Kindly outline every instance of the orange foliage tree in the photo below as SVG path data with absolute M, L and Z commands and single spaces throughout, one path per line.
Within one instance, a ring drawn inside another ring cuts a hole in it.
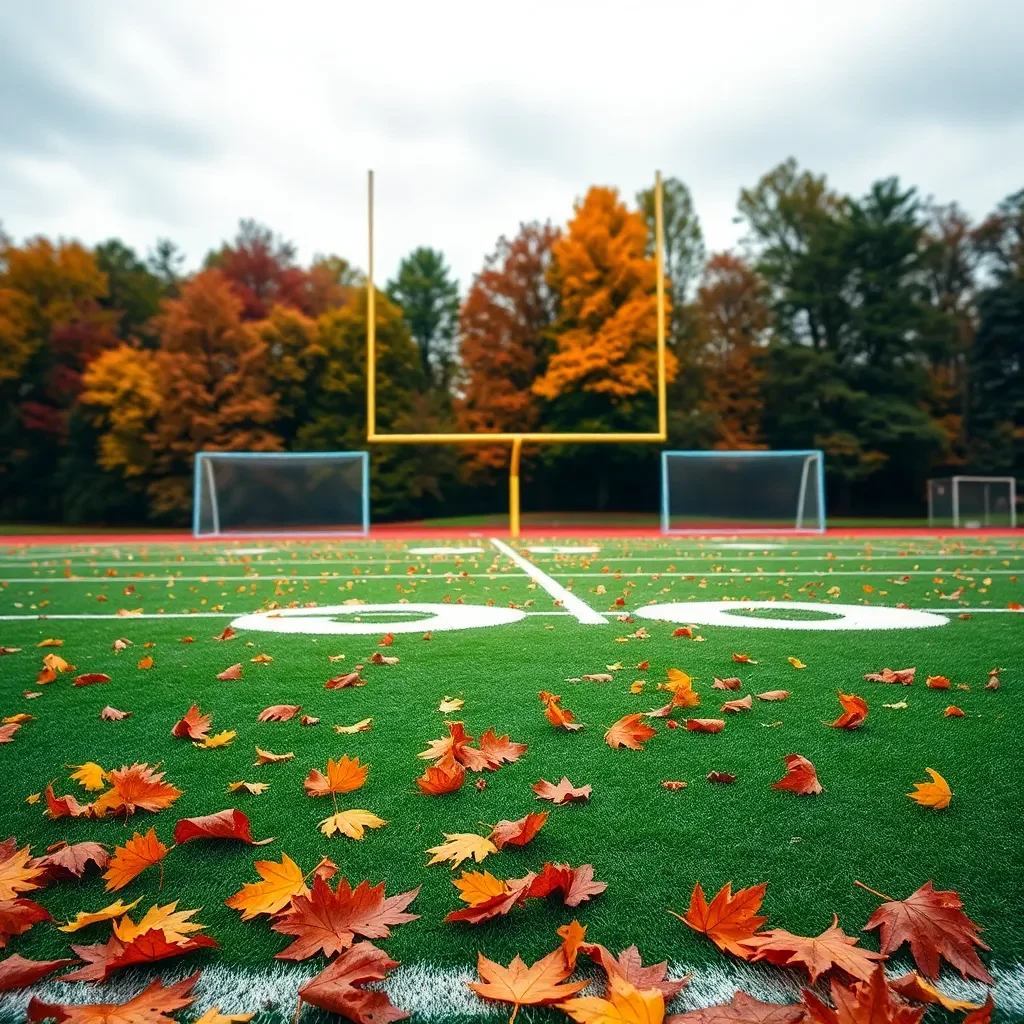
M 454 406 L 460 432 L 526 432 L 538 429 L 542 404 L 531 388 L 544 369 L 549 341 L 548 335 L 556 315 L 557 299 L 547 280 L 553 246 L 559 237 L 559 231 L 550 224 L 524 223 L 513 240 L 502 237 L 472 286 L 460 312 L 461 355 L 464 369 L 460 396 Z M 476 446 L 467 450 L 465 465 L 470 475 L 489 468 L 503 467 L 508 459 L 508 446 Z
M 560 312 L 555 327 L 556 351 L 551 355 L 545 374 L 532 385 L 535 393 L 551 401 L 573 391 L 608 396 L 611 410 L 622 400 L 656 392 L 656 261 L 646 255 L 647 228 L 642 214 L 627 209 L 614 188 L 592 187 L 577 208 L 565 234 L 553 246 L 553 262 L 547 278 L 560 300 Z M 674 356 L 667 352 L 667 374 L 673 379 L 678 366 Z
M 763 372 L 758 365 L 758 352 L 765 345 L 771 320 L 766 283 L 746 263 L 729 253 L 718 253 L 711 257 L 705 268 L 696 301 L 696 345 L 703 386 L 698 405 L 713 428 L 715 448 L 724 450 L 765 448 L 761 433 L 762 399 L 760 389 Z

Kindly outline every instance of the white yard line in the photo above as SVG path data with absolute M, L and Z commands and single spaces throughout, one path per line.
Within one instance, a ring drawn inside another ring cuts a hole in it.
M 115 585 L 167 582 L 197 582 L 211 584 L 225 584 L 237 582 L 258 582 L 325 581 L 404 580 L 413 581 L 438 580 L 446 583 L 448 573 L 422 573 L 344 574 L 337 572 L 329 574 L 279 574 L 266 573 L 228 574 L 210 573 L 200 576 L 188 576 L 169 574 L 136 576 L 48 576 L 0 578 L 0 582 L 11 584 L 41 584 L 98 583 Z M 492 573 L 468 573 L 463 577 L 460 572 L 451 572 L 451 584 L 466 578 L 499 580 L 521 578 L 526 574 L 505 571 Z
M 673 578 L 730 579 L 746 577 L 770 578 L 811 577 L 823 579 L 847 576 L 904 576 L 915 577 L 935 575 L 936 569 L 904 571 L 889 569 L 810 571 L 790 571 L 786 570 L 754 571 L 731 569 L 727 571 L 686 573 L 676 572 L 600 572 L 552 573 L 553 577 L 574 579 L 579 578 L 627 579 L 635 577 L 644 578 Z M 951 581 L 957 581 L 966 572 L 988 576 L 1022 574 L 1023 569 L 982 569 L 972 570 L 960 569 L 961 576 L 956 575 L 950 570 L 943 574 Z
M 139 619 L 163 619 L 236 618 L 246 614 L 263 614 L 262 610 L 249 612 L 237 611 L 209 612 L 160 613 L 148 613 L 124 615 L 92 613 L 47 614 L 43 613 L 31 614 L 0 614 L 0 621 L 13 621 L 92 620 L 117 621 L 127 623 Z M 525 616 L 571 616 L 573 612 L 558 610 L 521 610 Z M 395 613 L 401 613 L 403 608 L 401 604 L 395 603 Z
M 527 574 L 566 610 L 572 614 L 582 624 L 590 625 L 607 624 L 605 616 L 597 612 L 585 601 L 573 594 L 529 560 L 505 543 L 495 538 L 490 538 L 491 544 Z

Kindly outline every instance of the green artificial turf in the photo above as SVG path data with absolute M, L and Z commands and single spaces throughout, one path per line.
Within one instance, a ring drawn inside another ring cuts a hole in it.
M 196 842 L 170 852 L 161 892 L 153 869 L 118 894 L 125 898 L 195 907 L 222 949 L 190 955 L 190 964 L 264 965 L 291 940 L 271 931 L 265 917 L 246 923 L 223 900 L 256 877 L 251 862 L 287 853 L 308 871 L 326 854 L 351 881 L 387 879 L 388 893 L 423 886 L 410 910 L 422 916 L 380 943 L 395 960 L 471 969 L 478 951 L 505 964 L 518 952 L 529 962 L 554 948 L 556 928 L 577 916 L 593 939 L 616 951 L 636 943 L 646 962 L 668 959 L 697 971 L 725 957 L 665 910 L 684 911 L 696 880 L 708 891 L 766 881 L 768 925 L 816 935 L 837 915 L 848 934 L 857 934 L 879 901 L 853 880 L 902 899 L 928 880 L 959 892 L 992 949 L 985 962 L 1009 968 L 1021 959 L 1024 931 L 1019 906 L 1024 864 L 1019 788 L 1024 618 L 978 610 L 1024 600 L 1022 555 L 1011 541 L 942 548 L 934 541 L 888 542 L 883 550 L 801 538 L 779 550 L 729 551 L 687 540 L 602 542 L 599 555 L 532 555 L 536 563 L 609 617 L 608 626 L 584 626 L 568 615 L 537 616 L 496 628 L 398 635 L 390 650 L 399 665 L 365 667 L 365 688 L 326 691 L 324 680 L 369 658 L 379 636 L 298 636 L 248 631 L 225 643 L 212 639 L 236 614 L 313 601 L 513 603 L 530 611 L 556 611 L 549 596 L 483 541 L 484 554 L 460 559 L 409 555 L 400 543 L 272 544 L 276 553 L 225 558 L 220 548 L 159 546 L 44 553 L 15 548 L 0 564 L 0 616 L 104 613 L 104 620 L 0 620 L 0 643 L 23 651 L 0 659 L 0 717 L 26 711 L 37 717 L 0 748 L 0 839 L 12 834 L 39 854 L 57 840 L 119 843 L 152 826 L 169 845 L 176 820 L 236 806 L 249 815 L 256 838 L 277 837 L 266 847 Z M 426 867 L 426 851 L 448 832 L 469 832 L 543 808 L 551 814 L 532 843 L 491 855 L 481 867 L 500 877 L 517 877 L 548 862 L 591 863 L 608 891 L 573 911 L 550 899 L 477 927 L 442 922 L 460 904 L 448 866 Z M 675 624 L 614 618 L 649 602 L 736 599 L 788 599 L 959 609 L 942 628 L 880 631 L 828 631 L 696 626 L 702 641 L 671 637 Z M 51 820 L 24 799 L 55 779 L 55 791 L 88 798 L 68 777 L 69 767 L 92 759 L 106 767 L 157 761 L 183 793 L 171 810 L 129 818 Z M 489 727 L 529 746 L 521 760 L 439 799 L 419 795 L 413 780 L 426 766 L 416 755 L 446 730 L 437 704 L 448 695 L 466 701 L 457 717 L 474 737 Z M 718 736 L 667 729 L 662 719 L 643 752 L 609 749 L 602 734 L 617 718 L 667 701 L 655 688 L 670 666 L 688 671 L 702 700 L 693 716 L 716 717 L 723 701 L 778 688 L 793 691 L 789 699 L 731 716 Z M 303 777 L 343 752 L 370 764 L 369 782 L 338 805 L 368 809 L 389 822 L 360 841 L 322 836 L 316 826 L 334 807 L 303 795 Z M 38 896 L 59 922 L 112 901 L 92 870 L 84 882 L 57 882 Z M 239 736 L 227 750 L 200 750 L 169 732 L 192 702 Z M 58 653 L 82 672 L 106 672 L 112 683 L 73 689 L 70 674 L 36 688 L 44 637 L 64 639 Z M 825 794 L 804 798 L 771 789 L 791 751 L 813 760 Z M 942 773 L 956 795 L 947 811 L 925 811 L 905 796 L 929 767 Z M 590 803 L 556 807 L 536 801 L 530 785 L 563 776 L 594 788 Z M 45 923 L 9 943 L 9 950 L 35 959 L 63 956 L 69 938 Z M 851 733 L 825 725 L 840 713 L 836 689 L 865 696 L 871 710 L 865 727 Z M 575 735 L 557 731 L 545 720 L 538 690 L 557 692 L 586 728 Z M 321 724 L 257 723 L 259 710 L 274 703 L 299 704 Z M 916 665 L 919 672 L 911 688 L 864 682 L 864 673 Z M 296 755 L 292 762 L 253 768 L 255 746 Z M 227 783 L 241 779 L 271 784 L 263 796 L 226 793 Z M 146 614 L 206 612 L 194 619 L 116 617 L 116 611 L 142 608 Z M 373 717 L 373 730 L 340 737 L 330 727 Z M 712 677 L 736 675 L 744 682 L 738 694 L 711 690 Z M 619 664 L 611 683 L 566 681 Z M 926 689 L 929 674 L 941 674 L 970 690 Z M 71 937 L 77 942 L 103 942 L 110 928 L 102 924 Z M 100 722 L 106 704 L 133 712 L 125 722 Z M 215 674 L 240 660 L 244 678 L 220 683 Z M 737 774 L 733 786 L 704 781 L 712 770 Z M 999 691 L 983 690 L 990 668 L 1003 667 Z M 644 624 L 651 639 L 616 642 Z M 284 1021 L 287 1007 L 262 1013 L 260 1022 Z M 565 1019 L 553 1011 L 539 1011 L 523 1020 Z M 942 716 L 949 703 L 964 709 L 964 719 Z M 119 636 L 133 641 L 120 655 L 110 648 Z M 662 780 L 684 780 L 688 788 L 668 792 Z M 748 653 L 759 664 L 736 664 L 732 653 Z M 148 672 L 135 666 L 148 653 L 156 664 Z M 643 694 L 628 692 L 636 679 L 647 680 Z M 964 586 L 953 605 L 943 597 Z

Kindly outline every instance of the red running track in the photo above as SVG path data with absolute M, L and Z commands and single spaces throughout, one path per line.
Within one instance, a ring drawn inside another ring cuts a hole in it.
M 174 544 L 179 545 L 236 542 L 243 545 L 267 541 L 296 540 L 339 540 L 346 539 L 315 534 L 283 538 L 273 535 L 262 538 L 255 536 L 233 537 L 228 536 L 196 538 L 186 531 L 158 532 L 36 534 L 0 536 L 0 551 L 21 547 L 67 545 Z M 986 528 L 963 531 L 934 528 L 863 527 L 828 530 L 825 536 L 831 539 L 903 539 L 927 537 L 947 537 L 966 542 L 973 538 L 1018 537 L 1017 532 L 1005 529 Z M 494 535 L 506 537 L 505 529 L 423 526 L 412 523 L 374 525 L 368 538 L 388 541 L 439 540 L 463 538 L 480 539 Z M 522 528 L 521 537 L 528 539 L 661 539 L 663 535 L 657 527 L 590 527 L 580 526 L 544 527 L 531 526 Z M 739 533 L 709 527 L 707 533 L 691 532 L 670 535 L 690 539 L 787 539 L 822 536 L 814 533 L 743 532 Z

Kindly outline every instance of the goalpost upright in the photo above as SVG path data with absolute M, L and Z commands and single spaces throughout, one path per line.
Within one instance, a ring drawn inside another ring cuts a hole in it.
M 374 174 L 371 169 L 368 173 L 368 246 L 367 301 L 367 439 L 369 443 L 426 444 L 485 444 L 510 443 L 509 490 L 509 528 L 512 538 L 520 535 L 519 471 L 523 444 L 664 442 L 667 438 L 666 317 L 665 300 L 662 178 L 658 171 L 655 177 L 655 210 L 657 417 L 657 430 L 653 432 L 527 432 L 379 433 L 376 422 L 376 336 L 374 270 Z

